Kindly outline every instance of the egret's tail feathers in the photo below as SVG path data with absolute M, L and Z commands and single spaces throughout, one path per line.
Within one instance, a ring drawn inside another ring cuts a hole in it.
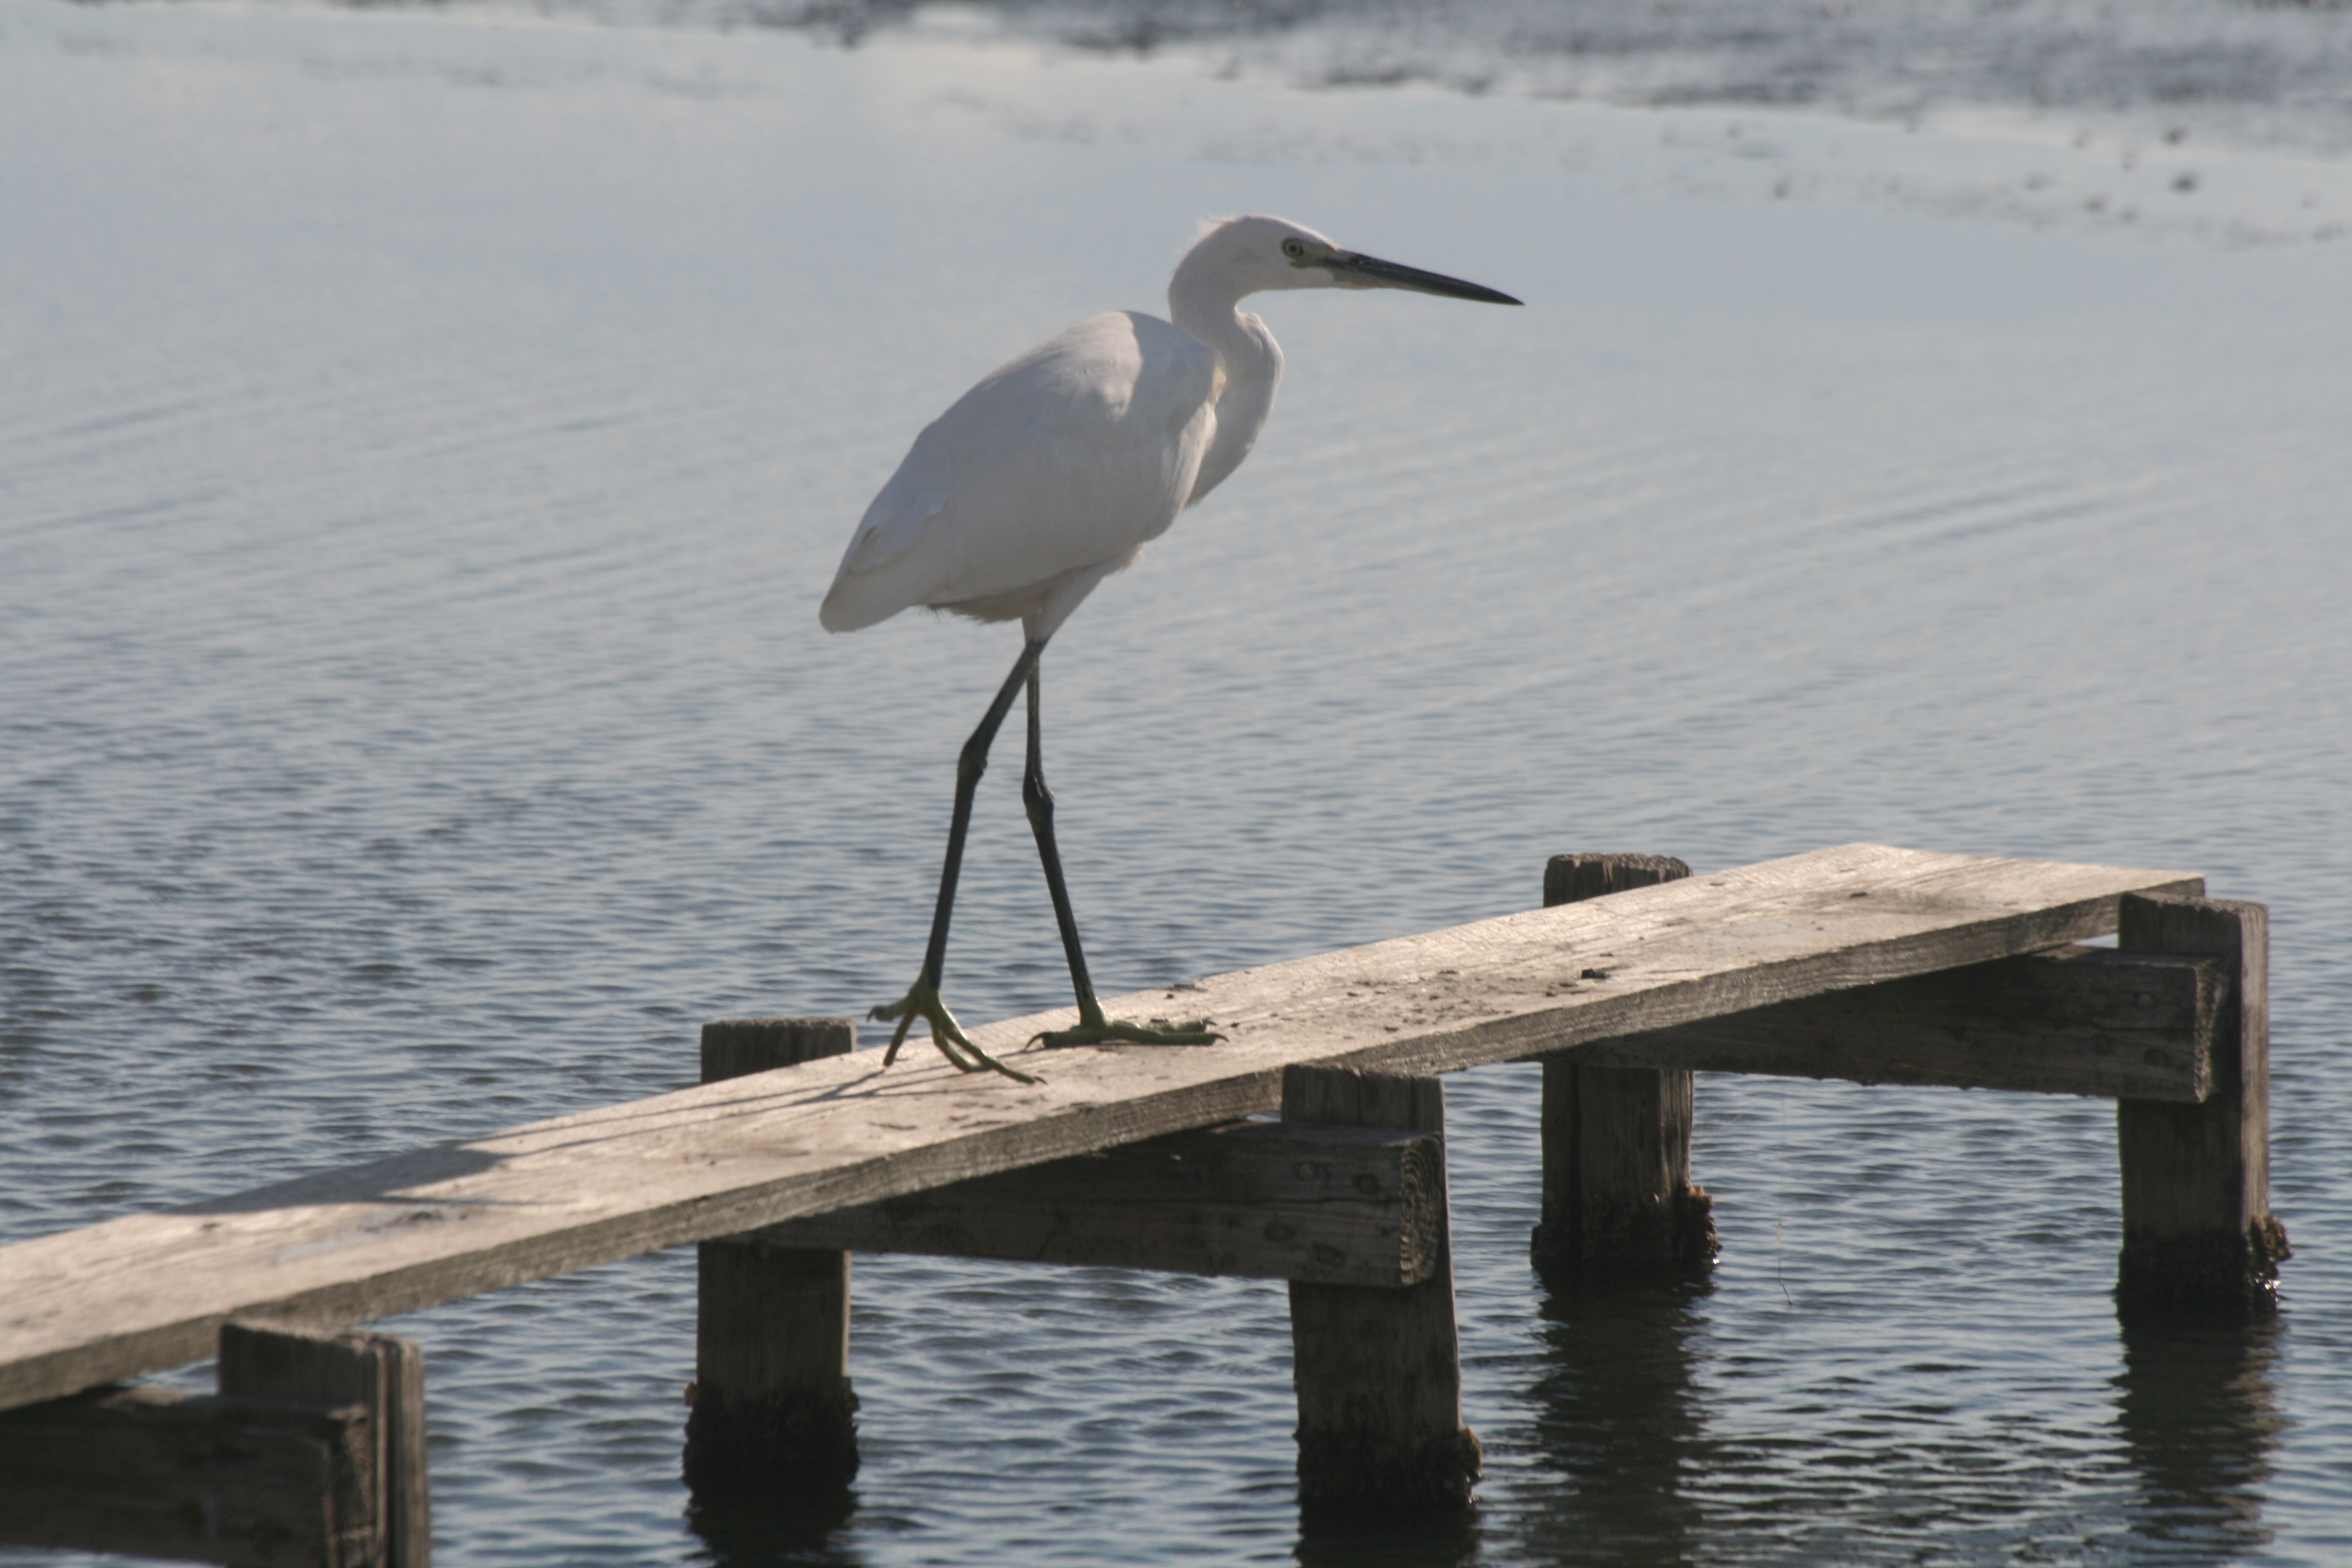
M 857 630 L 878 623 L 906 607 L 902 603 L 880 601 L 856 594 L 854 582 L 845 579 L 836 582 L 821 605 L 819 612 L 820 625 L 830 633 L 841 633 Z

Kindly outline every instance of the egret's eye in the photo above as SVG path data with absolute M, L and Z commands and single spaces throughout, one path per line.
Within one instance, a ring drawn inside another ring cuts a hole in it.
M 1283 241 L 1282 249 L 1285 255 L 1294 260 L 1303 260 L 1307 255 L 1307 247 L 1303 241 L 1295 238 Z

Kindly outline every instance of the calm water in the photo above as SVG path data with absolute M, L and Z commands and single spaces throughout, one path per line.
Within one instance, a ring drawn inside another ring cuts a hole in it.
M 2343 1052 L 2352 1005 L 2352 616 L 2347 245 L 2322 233 L 2352 188 L 2342 163 L 2067 124 L 1895 128 L 1731 109 L 1621 109 L 1504 94 L 1298 90 L 1278 73 L 953 37 L 950 22 L 845 48 L 793 32 L 595 26 L 487 13 L 0 5 L 0 1238 L 14 1239 L 688 1082 L 704 1018 L 863 1009 L 902 990 L 920 953 L 955 749 L 1016 648 L 1008 632 L 914 619 L 827 639 L 814 613 L 850 527 L 917 427 L 981 373 L 1084 312 L 1157 301 L 1198 216 L 1261 209 L 1528 299 L 1516 313 L 1408 297 L 1283 297 L 1262 306 L 1291 356 L 1281 407 L 1251 465 L 1070 623 L 1045 667 L 1066 854 L 1099 977 L 1117 991 L 1527 907 L 1553 850 L 1630 847 L 1719 867 L 1852 839 L 2191 868 L 2274 911 L 2274 1202 L 2295 1240 L 2280 1324 L 2251 1334 L 2123 1336 L 2107 1299 L 2118 1232 L 2111 1111 L 2104 1103 L 1706 1078 L 1696 1154 L 1727 1248 L 1710 1289 L 1600 1300 L 1547 1297 L 1523 1264 L 1537 1201 L 1531 1068 L 1448 1080 L 1468 1406 L 1491 1466 L 1473 1525 L 1432 1540 L 1299 1541 L 1285 1298 L 1276 1286 L 861 1260 L 854 1354 L 866 1463 L 848 1524 L 806 1539 L 690 1530 L 676 1470 L 692 1341 L 690 1254 L 658 1256 L 400 1320 L 431 1357 L 439 1561 L 448 1564 L 2305 1563 L 2352 1561 L 2352 1283 Z M 1056 1004 L 1066 980 L 1008 766 L 983 791 L 949 980 L 958 1007 L 983 1019 Z

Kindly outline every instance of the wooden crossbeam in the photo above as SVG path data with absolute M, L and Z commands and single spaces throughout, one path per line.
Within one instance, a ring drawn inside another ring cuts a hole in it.
M 1581 1047 L 1572 1054 L 1580 1064 L 1739 1072 L 2196 1103 L 2212 1090 L 2215 1029 L 2231 982 L 2221 959 L 2072 947 L 1775 1005 L 1662 1031 L 1638 1033 Z
M 146 1387 L 105 1389 L 0 1415 L 0 1542 L 223 1563 L 285 1564 L 289 1568 L 373 1568 L 369 1498 L 362 1489 L 370 1438 L 366 1414 L 359 1409 L 257 1405 Z
M 775 1246 L 922 1254 L 1395 1288 L 1427 1279 L 1439 1262 L 1444 1234 L 1442 1139 L 1436 1132 L 1244 1121 L 1176 1134 L 972 1180 L 897 1199 L 787 1222 L 744 1237 Z
M 1207 1047 L 1024 1048 L 1033 1035 L 1076 1021 L 1069 1008 L 975 1030 L 983 1047 L 1037 1072 L 1038 1084 L 958 1072 L 919 1050 L 887 1071 L 870 1051 L 726 1080 L 0 1248 L 0 1409 L 204 1356 L 222 1321 L 243 1313 L 360 1322 L 665 1247 L 716 1237 L 1274 1109 L 1286 1066 L 1320 1064 L 1424 1075 L 1669 1028 L 1785 1001 L 2048 949 L 2114 931 L 2119 898 L 2130 892 L 2202 893 L 2190 873 L 1979 858 L 1859 844 L 1208 979 L 1113 1001 L 1117 1014 L 1208 1016 L 1227 1040 Z

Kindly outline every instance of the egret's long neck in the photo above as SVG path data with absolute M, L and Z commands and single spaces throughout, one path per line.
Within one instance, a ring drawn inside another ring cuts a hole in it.
M 1238 298 L 1229 279 L 1216 277 L 1197 250 L 1180 263 L 1169 288 L 1171 321 L 1218 354 L 1224 378 L 1215 409 L 1216 431 L 1187 504 L 1196 503 L 1229 476 L 1248 454 L 1272 409 L 1284 363 L 1279 346 L 1258 317 L 1237 310 Z

